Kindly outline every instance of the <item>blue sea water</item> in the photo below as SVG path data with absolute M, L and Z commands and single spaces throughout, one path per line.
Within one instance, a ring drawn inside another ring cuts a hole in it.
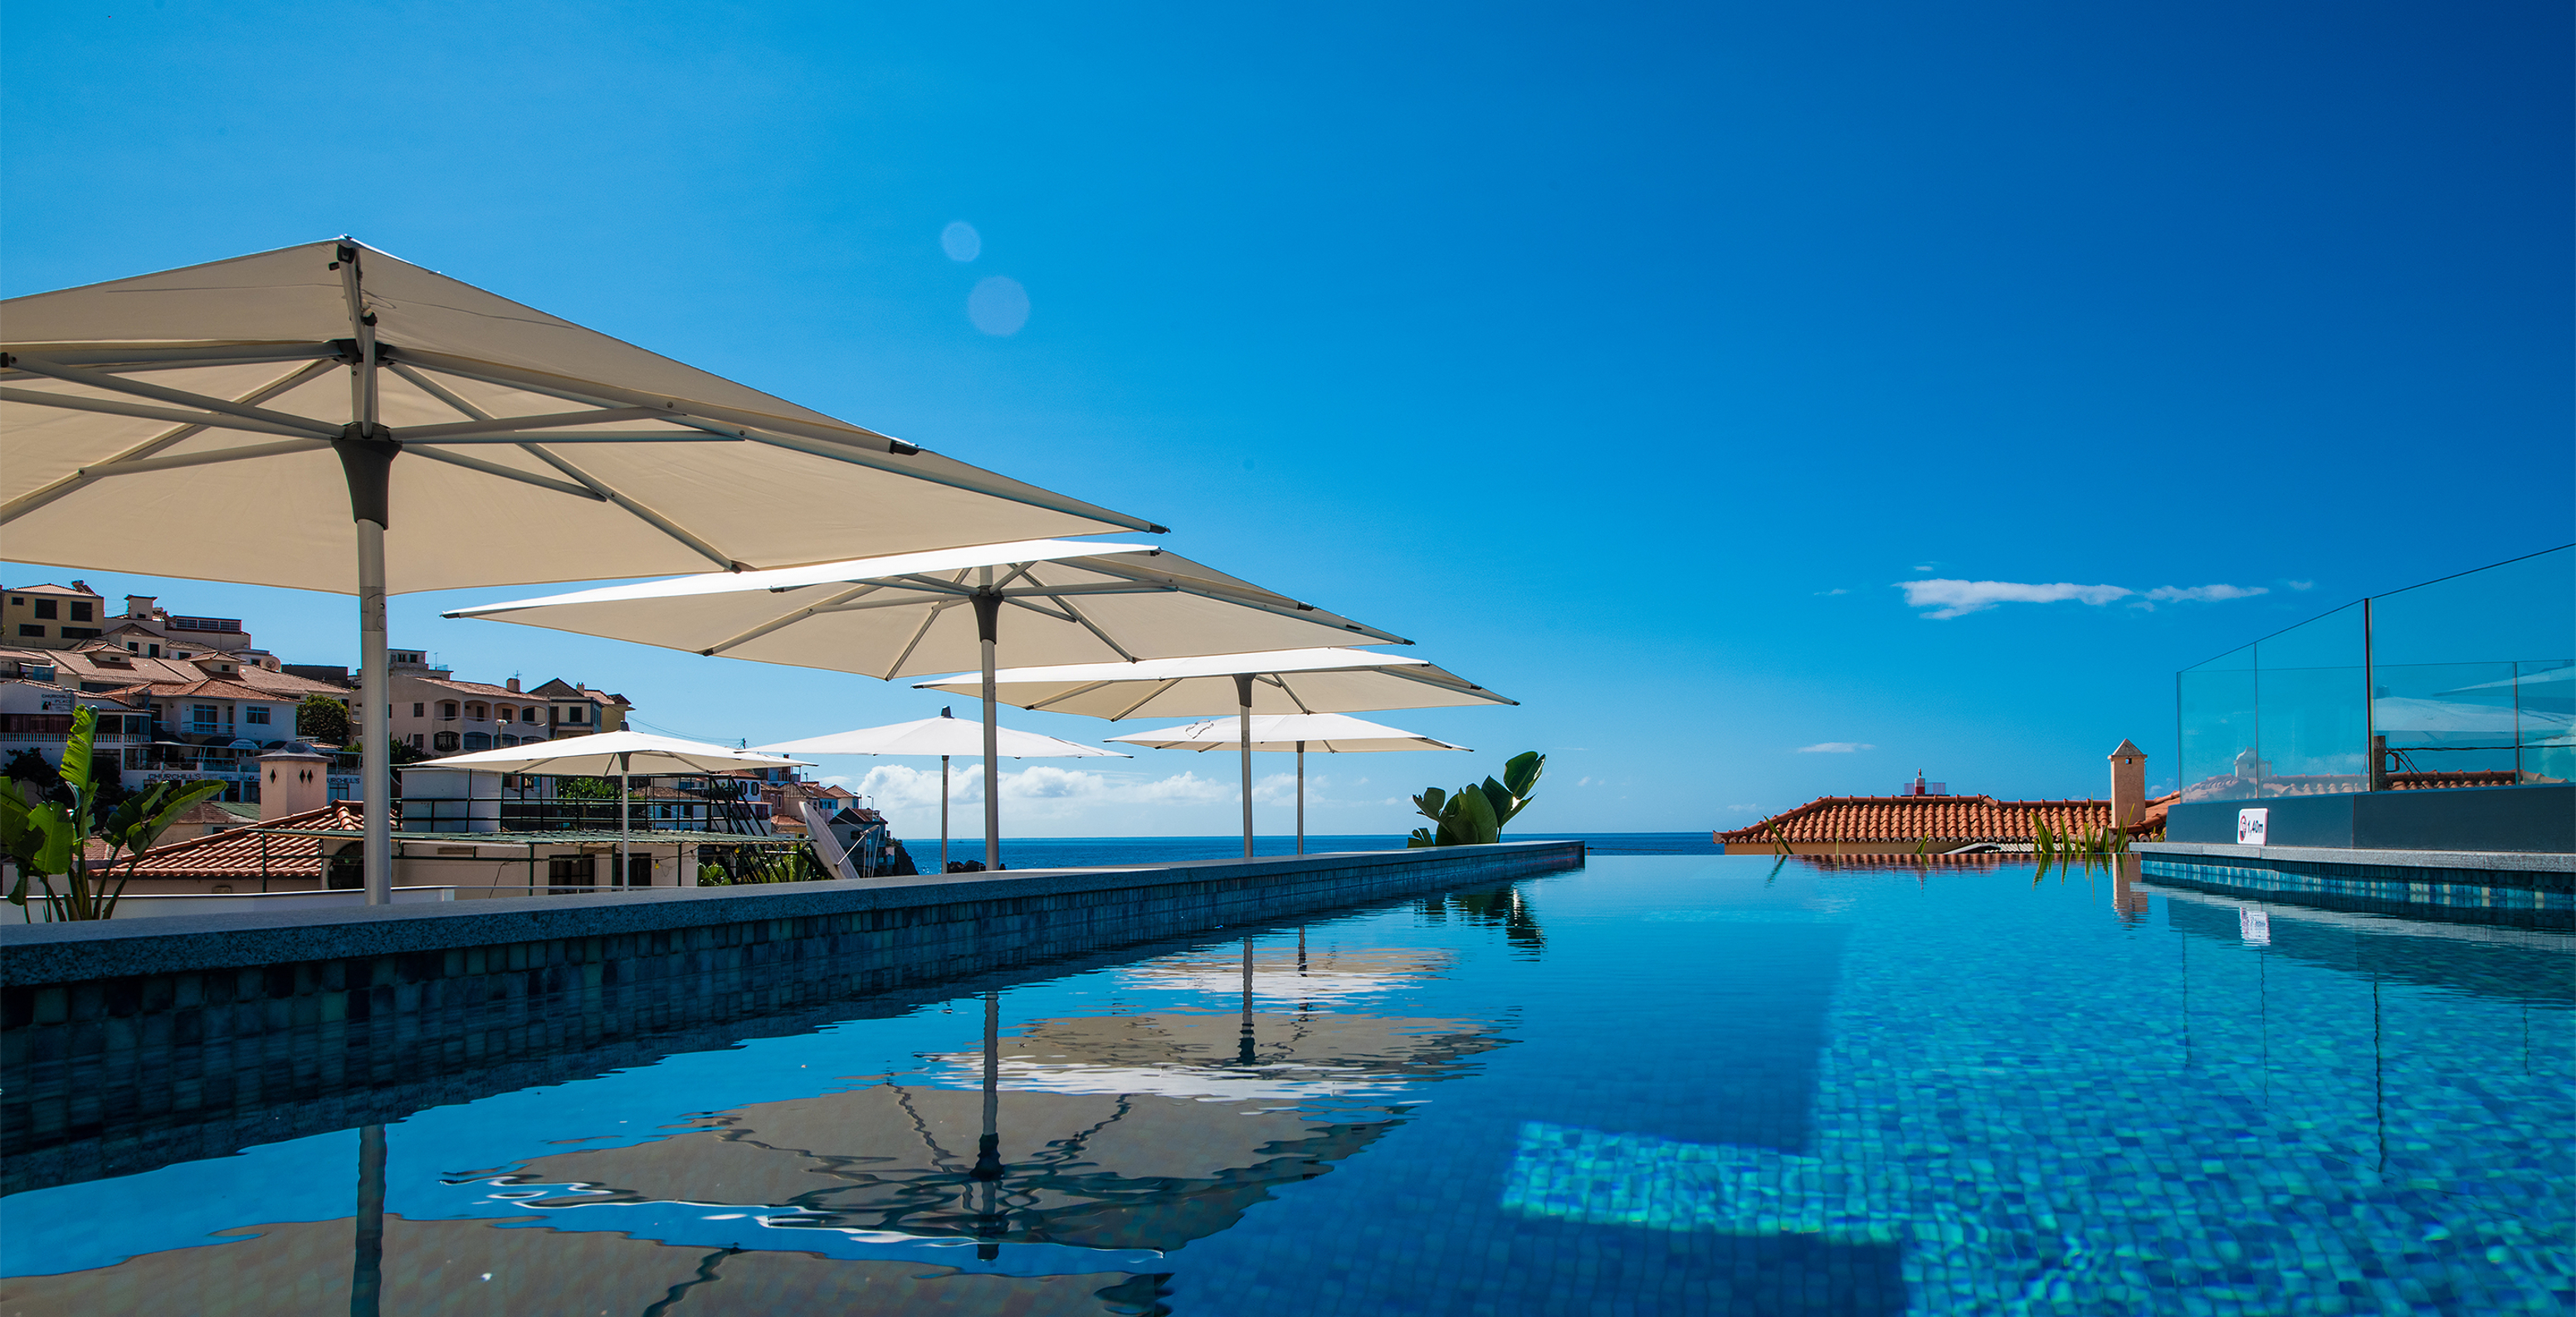
M 2566 1313 L 2576 1296 L 2576 938 L 2305 909 L 2030 866 L 1875 868 L 1798 859 L 1596 855 L 1585 870 L 1220 935 L 1105 966 L 777 1035 L 747 1025 L 735 1046 L 426 1110 L 394 1125 L 245 1147 L 240 1154 L 0 1198 L 0 1312 L 348 1313 L 356 1196 L 381 1138 L 383 1313 L 1703 1314 L 1708 1313 Z
M 1003 844 L 1003 864 L 1010 869 L 1107 866 L 1241 857 L 1241 836 L 1237 835 L 1195 837 L 1007 838 Z M 1582 840 L 1591 853 L 1601 855 L 1718 855 L 1711 833 L 1514 833 L 1507 840 Z M 1406 843 L 1403 833 L 1366 835 L 1309 835 L 1305 840 L 1307 853 L 1403 849 Z M 1255 835 L 1255 852 L 1258 857 L 1295 854 L 1295 837 Z M 926 872 L 934 866 L 938 845 L 936 836 L 926 839 L 905 838 L 907 848 Z M 981 836 L 971 839 L 951 838 L 949 855 L 954 860 L 981 860 Z

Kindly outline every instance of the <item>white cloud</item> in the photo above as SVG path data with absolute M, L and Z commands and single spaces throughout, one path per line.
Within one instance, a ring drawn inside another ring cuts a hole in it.
M 1850 590 L 1846 588 L 1835 588 L 1830 590 L 1814 593 L 1819 597 L 1839 596 L 1849 594 Z
M 2142 592 L 2113 584 L 2029 583 L 1938 578 L 1895 583 L 1905 592 L 1907 606 L 1930 609 L 1925 618 L 1945 620 L 1991 609 L 2003 603 L 2046 603 L 2074 601 L 2097 607 L 2125 598 L 2138 598 L 2137 607 L 2152 607 L 2152 602 L 2217 601 L 2244 598 L 2269 593 L 2266 587 L 2243 587 L 2220 583 L 2190 587 L 2165 586 Z
M 1753 804 L 1732 804 L 1724 807 L 1727 811 L 1740 813 L 1753 812 L 1758 812 L 1760 807 Z
M 1905 591 L 1907 606 L 1936 609 L 1925 616 L 1937 619 L 1947 619 L 1987 610 L 2006 602 L 2046 603 L 2074 600 L 2097 606 L 2131 595 L 2134 591 L 2113 585 L 2041 584 L 1937 578 L 1896 584 Z
M 1875 749 L 1872 743 L 1826 742 L 1798 748 L 1797 753 L 1852 753 Z
M 2313 589 L 2315 584 L 2314 580 L 2287 580 L 2282 583 L 2288 588 L 2294 591 L 2305 592 Z
M 2197 587 L 2161 587 L 2144 592 L 2145 599 L 2162 602 L 2199 601 L 2217 601 L 2244 598 L 2268 594 L 2268 587 L 2242 587 L 2226 584 L 2211 584 Z

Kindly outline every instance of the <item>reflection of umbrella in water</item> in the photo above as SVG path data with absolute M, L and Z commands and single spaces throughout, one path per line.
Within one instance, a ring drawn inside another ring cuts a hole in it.
M 605 1192 L 526 1201 L 531 1208 L 654 1200 L 783 1208 L 771 1224 L 1109 1248 L 1167 1250 L 1223 1230 L 1276 1188 L 1321 1174 L 1392 1127 L 1391 1097 L 1407 1084 L 1456 1075 L 1470 1056 L 1499 1044 L 1480 1024 L 1387 1017 L 1195 1012 L 1040 1020 L 1007 1040 L 1000 1035 L 997 999 L 986 999 L 984 1049 L 935 1061 L 978 1074 L 975 1089 L 889 1083 L 719 1112 L 699 1130 L 632 1147 L 580 1151 L 534 1160 L 510 1178 L 521 1184 L 590 1184 Z M 1330 1115 L 1296 1109 L 1300 1098 L 1332 1103 Z
M 2503 739 L 2508 744 L 2518 736 L 2526 743 L 2565 738 L 2576 725 L 2576 716 L 2526 706 L 2518 710 L 2512 705 L 2413 697 L 2379 697 L 2372 702 L 2373 726 L 2388 734 L 2430 733 Z

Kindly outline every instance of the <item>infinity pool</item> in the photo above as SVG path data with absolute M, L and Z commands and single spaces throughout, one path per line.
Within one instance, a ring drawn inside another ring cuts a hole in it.
M 1021 981 L 890 1015 L 855 1002 L 846 1022 L 561 1083 L 421 1111 L 408 1119 L 0 1199 L 0 1308 L 9 1313 L 956 1314 L 1753 1313 L 2568 1313 L 2576 1200 L 2576 945 L 2567 934 L 2427 923 L 2252 903 L 2029 866 L 1866 868 L 1754 857 L 1596 857 L 1587 870 L 1278 927 L 1226 931 L 1119 966 Z

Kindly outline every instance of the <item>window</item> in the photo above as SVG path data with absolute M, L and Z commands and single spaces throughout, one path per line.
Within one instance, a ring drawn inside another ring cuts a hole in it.
M 439 706 L 439 719 L 443 721 L 452 721 L 457 719 L 459 710 L 458 702 L 452 701 L 440 701 Z
M 147 657 L 152 657 L 157 658 L 161 656 L 161 647 L 157 644 L 147 644 Z
M 585 721 L 585 710 L 580 706 L 568 706 L 564 711 L 564 722 L 577 724 Z
M 503 747 L 510 747 L 520 744 L 520 740 L 516 735 L 502 734 L 497 737 L 498 744 Z
M 205 704 L 190 705 L 190 732 L 198 734 L 214 734 L 217 730 L 217 706 Z
M 50 620 L 58 617 L 57 601 L 49 599 L 39 599 L 34 602 L 33 609 L 33 617 Z
M 60 629 L 61 636 L 66 639 L 89 639 L 94 638 L 99 634 L 97 628 L 89 627 L 65 626 Z
M 470 720 L 484 721 L 490 718 L 489 707 L 481 703 L 470 703 L 465 706 L 465 717 Z
M 490 733 L 476 732 L 463 734 L 463 748 L 468 751 L 478 751 L 492 748 L 493 737 Z
M 533 724 L 542 722 L 543 718 L 537 709 L 530 707 L 522 709 L 522 721 Z
M 140 643 L 128 641 L 125 646 L 128 652 L 133 653 L 140 653 Z
M 416 749 L 426 749 L 426 738 L 424 735 L 415 733 L 410 738 L 412 746 Z
M 267 706 L 253 705 L 246 708 L 244 712 L 243 719 L 246 723 L 265 726 L 270 724 L 270 710 Z
M 515 714 L 515 709 L 511 706 L 504 705 L 498 707 L 498 721 L 508 723 L 513 721 Z
M 432 749 L 438 753 L 452 753 L 459 749 L 460 738 L 458 733 L 450 731 L 439 731 L 432 738 Z
M 69 620 L 76 622 L 93 622 L 93 604 L 88 601 L 74 601 L 69 604 Z
M 548 862 L 549 886 L 557 888 L 588 888 L 596 886 L 596 856 L 584 855 L 562 855 L 551 857 Z
M 425 703 L 421 702 L 415 702 L 412 707 L 412 717 L 417 718 L 421 718 L 425 716 Z
M 21 637 L 28 637 L 43 638 L 47 633 L 45 626 L 34 624 L 20 624 L 16 633 Z

